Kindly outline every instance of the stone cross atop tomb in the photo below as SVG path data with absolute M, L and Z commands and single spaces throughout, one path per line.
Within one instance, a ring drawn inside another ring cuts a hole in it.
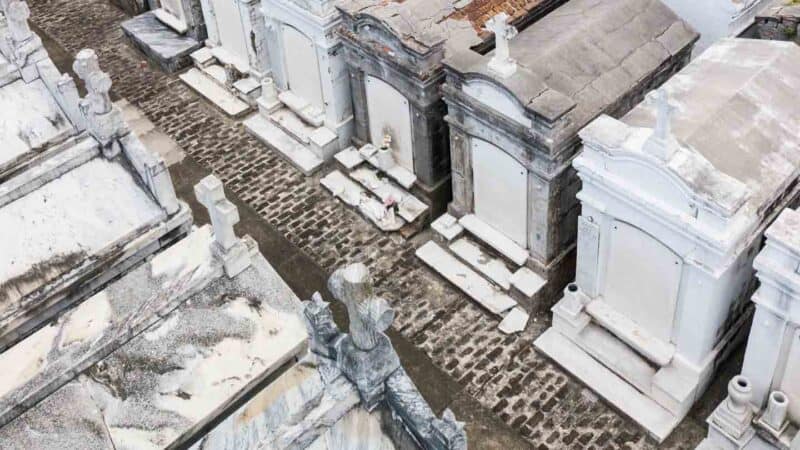
M 26 2 L 18 0 L 8 2 L 5 12 L 8 26 L 11 37 L 15 43 L 20 43 L 30 39 L 34 36 L 28 23 L 30 15 L 30 10 Z
M 235 234 L 234 226 L 240 219 L 237 207 L 225 197 L 223 185 L 221 181 L 213 175 L 209 175 L 201 180 L 194 188 L 196 198 L 208 211 L 213 230 L 215 243 L 214 247 L 223 261 L 226 274 L 230 277 L 234 277 L 249 267 L 251 261 L 247 247 Z
M 4 11 L 8 33 L 3 36 L 2 51 L 17 67 L 24 81 L 29 83 L 38 77 L 38 71 L 35 64 L 41 60 L 48 57 L 39 37 L 31 31 L 28 22 L 30 15 L 30 9 L 25 1 L 13 0 L 5 4 Z
M 655 91 L 648 96 L 648 101 L 655 104 L 657 109 L 656 114 L 656 123 L 652 134 L 644 144 L 644 151 L 664 161 L 668 160 L 676 150 L 676 143 L 671 131 L 671 126 L 672 116 L 677 108 L 670 102 L 669 95 L 666 90 L 662 88 Z
M 79 106 L 86 120 L 87 131 L 101 144 L 104 156 L 111 159 L 120 153 L 121 147 L 117 139 L 130 132 L 122 117 L 121 111 L 112 104 L 110 97 L 110 91 L 112 84 L 111 77 L 100 69 L 97 55 L 93 49 L 82 49 L 76 56 L 73 65 L 73 69 L 86 86 L 87 96 L 81 100 Z
M 509 16 L 504 12 L 496 15 L 485 24 L 487 30 L 493 32 L 495 36 L 495 48 L 494 55 L 488 65 L 489 69 L 504 78 L 512 75 L 516 72 L 517 66 L 516 62 L 510 55 L 510 48 L 509 44 L 510 40 L 518 34 L 518 30 L 513 26 L 509 24 Z

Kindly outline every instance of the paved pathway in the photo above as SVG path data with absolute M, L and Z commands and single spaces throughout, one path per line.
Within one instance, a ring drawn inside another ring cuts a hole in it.
M 418 378 L 431 380 L 423 388 L 427 397 L 445 394 L 444 404 L 457 405 L 466 414 L 475 400 L 536 448 L 654 448 L 641 430 L 607 406 L 533 348 L 532 342 L 549 324 L 549 314 L 532 318 L 533 324 L 522 336 L 508 337 L 496 330 L 499 322 L 422 265 L 414 256 L 414 248 L 428 238 L 424 234 L 409 242 L 381 234 L 365 220 L 330 197 L 315 178 L 307 178 L 245 132 L 240 123 L 225 118 L 175 77 L 162 74 L 126 43 L 118 24 L 127 17 L 122 11 L 103 0 L 30 0 L 33 23 L 70 55 L 88 46 L 98 52 L 102 67 L 112 75 L 114 94 L 141 109 L 154 123 L 185 150 L 189 158 L 173 168 L 173 178 L 187 195 L 190 175 L 212 171 L 254 216 L 245 231 L 261 236 L 262 251 L 302 297 L 324 281 L 324 274 L 348 262 L 362 261 L 370 267 L 380 293 L 390 301 L 398 312 L 394 330 L 401 353 L 421 356 L 404 358 Z M 705 418 L 722 397 L 725 383 L 721 378 L 662 448 L 693 448 L 705 434 Z M 432 375 L 437 371 L 424 368 L 430 363 L 449 375 L 440 389 Z M 493 422 L 476 409 L 470 423 Z M 727 365 L 726 373 L 733 373 L 736 361 Z

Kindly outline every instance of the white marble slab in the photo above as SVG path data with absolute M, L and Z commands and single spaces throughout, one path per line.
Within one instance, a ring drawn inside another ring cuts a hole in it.
M 0 230 L 14 230 L 15 239 L 0 239 L 0 287 L 0 295 L 5 301 L 0 312 L 0 321 L 3 316 L 2 310 L 8 311 L 9 306 L 25 295 L 72 268 L 89 256 L 164 219 L 165 213 L 121 165 L 98 157 L 78 167 L 34 191 L 0 208 Z
M 510 280 L 512 274 L 503 261 L 492 257 L 486 254 L 480 247 L 470 240 L 466 238 L 461 238 L 450 244 L 450 251 L 493 282 L 505 290 L 509 289 L 511 285 Z
M 158 296 L 178 296 L 182 292 L 190 291 L 174 310 L 158 312 L 158 321 L 85 371 L 82 387 L 102 413 L 102 420 L 114 447 L 144 449 L 179 446 L 192 438 L 233 403 L 249 393 L 271 373 L 306 349 L 307 335 L 300 314 L 301 306 L 297 298 L 264 259 L 256 253 L 249 268 L 232 279 L 224 276 L 220 261 L 213 256 L 211 231 L 207 227 L 192 233 L 178 250 L 162 253 L 136 271 L 140 276 L 128 275 L 115 282 L 134 296 L 155 292 L 143 303 L 164 302 Z M 55 341 L 53 330 L 40 335 L 39 343 L 73 341 L 77 344 L 102 339 L 114 312 L 113 306 L 102 299 L 91 302 L 80 314 L 78 309 L 58 329 L 59 338 Z M 5 427 L 25 434 L 28 430 L 17 425 L 32 414 L 36 416 L 51 414 L 54 407 L 46 399 Z M 52 426 L 54 433 L 67 433 L 59 422 Z M 6 435 L 10 442 L 21 441 L 25 436 Z M 75 439 L 90 442 L 91 435 L 79 434 Z M 55 392 L 55 397 L 72 385 L 67 385 Z M 71 448 L 85 448 L 81 443 Z M 30 355 L 28 360 L 36 360 L 35 355 Z M 112 292 L 102 291 L 108 298 Z
M 512 240 L 479 219 L 476 215 L 470 214 L 461 218 L 459 222 L 464 228 L 476 237 L 499 252 L 517 265 L 523 265 L 528 257 L 528 252 L 517 244 Z
M 546 280 L 526 267 L 523 267 L 514 272 L 510 279 L 510 283 L 526 297 L 531 298 L 546 284 Z
M 252 108 L 248 105 L 207 75 L 196 68 L 191 68 L 190 70 L 180 75 L 179 78 L 226 114 L 232 117 L 239 117 L 246 113 Z
M 245 129 L 260 141 L 276 151 L 304 174 L 310 175 L 317 171 L 322 165 L 323 161 L 304 145 L 299 142 L 276 125 L 268 118 L 259 113 L 255 113 L 244 121 L 244 125 Z
M 371 196 L 357 184 L 349 178 L 337 170 L 334 170 L 319 181 L 325 187 L 334 195 L 350 206 L 356 207 L 359 211 L 383 231 L 397 231 L 405 225 L 405 221 L 398 215 L 393 217 L 384 214 L 385 208 L 381 202 Z
M 419 258 L 449 281 L 491 312 L 495 314 L 500 315 L 516 306 L 517 302 L 501 291 L 484 278 L 432 241 L 430 241 L 417 249 L 416 254 Z
M 590 356 L 555 329 L 550 328 L 535 341 L 535 346 L 551 358 L 556 359 L 561 366 L 574 375 L 598 394 L 612 404 L 625 411 L 628 416 L 647 430 L 660 442 L 664 440 L 677 425 L 679 420 L 665 409 Z
M 26 83 L 20 79 L 0 88 L 0 154 L 0 167 L 28 152 L 45 148 L 52 143 L 58 142 L 75 133 L 74 129 L 64 113 L 60 108 L 41 80 L 36 80 L 30 83 Z
M 459 237 L 465 229 L 459 224 L 457 219 L 449 214 L 446 213 L 441 216 L 431 223 L 431 227 L 436 233 L 442 237 L 445 242 L 450 242 Z
M 377 171 L 368 167 L 361 167 L 349 173 L 349 176 L 366 188 L 381 200 L 384 204 L 391 199 L 397 203 L 399 215 L 408 222 L 413 222 L 428 210 L 427 205 L 415 197 L 410 193 L 399 187 L 394 185 L 389 179 L 380 177 Z
M 525 330 L 529 319 L 529 314 L 524 311 L 521 307 L 517 306 L 512 309 L 499 324 L 498 329 L 505 334 L 514 334 Z

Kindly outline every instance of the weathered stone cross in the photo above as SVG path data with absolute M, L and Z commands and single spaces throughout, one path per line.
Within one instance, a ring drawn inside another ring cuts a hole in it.
M 489 63 L 489 68 L 505 78 L 513 74 L 517 69 L 516 61 L 510 57 L 510 49 L 509 44 L 510 40 L 518 34 L 517 29 L 509 24 L 509 16 L 504 12 L 496 15 L 485 24 L 487 30 L 495 33 L 495 50 L 494 56 Z
M 30 14 L 29 8 L 26 2 L 16 0 L 9 3 L 6 9 L 8 27 L 14 42 L 19 43 L 23 42 L 30 38 L 33 34 L 30 28 L 28 21 Z
M 216 243 L 226 252 L 232 249 L 239 241 L 234 232 L 234 225 L 239 222 L 240 218 L 236 206 L 225 197 L 223 185 L 219 179 L 211 174 L 200 181 L 194 188 L 195 194 L 199 202 L 205 206 L 208 210 Z
M 655 91 L 649 98 L 650 102 L 655 103 L 657 109 L 656 116 L 656 123 L 653 133 L 644 144 L 644 150 L 649 153 L 665 161 L 670 158 L 675 151 L 676 147 L 674 140 L 671 134 L 671 125 L 672 115 L 676 108 L 670 101 L 668 92 L 662 88 Z

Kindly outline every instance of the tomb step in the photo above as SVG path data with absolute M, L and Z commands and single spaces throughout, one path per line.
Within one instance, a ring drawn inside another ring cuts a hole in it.
M 381 201 L 372 196 L 355 182 L 338 170 L 334 170 L 320 180 L 320 183 L 334 195 L 348 205 L 357 208 L 361 214 L 365 216 L 383 231 L 398 231 L 406 225 L 405 220 L 398 216 L 393 216 L 385 214 L 385 208 Z
M 199 68 L 203 68 L 215 63 L 215 59 L 211 52 L 208 48 L 204 47 L 191 53 L 190 57 L 194 65 Z
M 504 293 L 497 287 L 492 284 L 433 241 L 429 241 L 416 251 L 416 255 L 426 264 L 456 286 L 474 300 L 491 312 L 499 316 L 517 306 L 517 302 Z
M 513 291 L 519 293 L 523 298 L 531 299 L 547 284 L 547 280 L 543 278 L 528 268 L 526 267 L 521 267 L 511 276 L 510 281 Z
M 325 127 L 314 128 L 306 123 L 291 110 L 287 108 L 282 108 L 269 115 L 269 118 L 279 127 L 298 141 L 306 145 L 320 159 L 326 161 L 332 157 L 338 148 L 338 136 L 332 131 Z
M 399 187 L 394 185 L 390 180 L 380 177 L 377 171 L 368 167 L 361 167 L 349 173 L 350 178 L 355 180 L 377 197 L 385 204 L 391 199 L 397 202 L 398 210 L 398 214 L 405 220 L 411 224 L 428 211 L 428 206 L 410 193 Z
M 651 361 L 661 367 L 668 365 L 676 351 L 674 345 L 665 343 L 622 314 L 616 311 L 603 300 L 595 300 L 586 305 L 585 310 L 592 319 L 607 329 L 621 340 Z
M 258 113 L 256 113 L 244 121 L 244 125 L 245 129 L 266 145 L 276 150 L 286 159 L 306 175 L 311 175 L 322 166 L 323 161 L 314 154 L 311 150 L 288 134 L 281 128 L 277 126 L 269 119 Z
M 673 415 L 653 400 L 643 394 L 635 388 L 585 352 L 556 329 L 550 328 L 535 341 L 535 346 L 586 385 L 591 387 L 595 392 L 615 406 L 648 431 L 658 442 L 662 442 L 679 423 L 680 418 Z
M 208 76 L 211 79 L 227 90 L 227 76 L 223 67 L 217 64 L 212 64 L 201 68 L 202 72 Z
M 260 94 L 260 89 L 261 85 L 259 81 L 253 77 L 248 76 L 233 82 L 233 87 L 240 97 L 241 98 L 249 103 L 254 103 Z
M 193 68 L 179 76 L 187 85 L 199 93 L 226 114 L 232 117 L 239 118 L 251 110 L 250 106 L 238 98 L 225 88 L 219 85 L 217 81 L 212 79 L 200 70 L 196 68 Z
M 351 146 L 335 154 L 334 157 L 343 170 L 344 169 L 349 172 L 362 163 L 364 160 L 359 151 L 352 146 Z
M 434 232 L 434 239 L 441 244 L 447 244 L 458 238 L 463 234 L 464 228 L 458 222 L 456 218 L 449 214 L 445 213 L 430 224 Z
M 278 96 L 279 100 L 289 109 L 305 122 L 314 128 L 318 128 L 322 126 L 324 122 L 324 114 L 309 102 L 291 91 L 283 91 Z
M 210 47 L 210 51 L 212 55 L 219 63 L 221 65 L 231 64 L 239 73 L 244 74 L 249 73 L 249 65 L 246 60 L 230 52 L 221 46 Z
M 449 245 L 450 251 L 460 259 L 506 291 L 510 289 L 511 285 L 510 280 L 512 273 L 501 260 L 492 257 L 488 255 L 475 243 L 467 238 L 461 238 Z
M 377 169 L 385 173 L 399 183 L 400 185 L 406 189 L 410 189 L 416 181 L 416 177 L 413 172 L 412 172 L 398 164 L 392 166 L 384 169 L 379 163 L 377 155 L 378 148 L 371 144 L 366 144 L 358 150 L 364 160 Z
M 467 231 L 497 251 L 518 266 L 524 265 L 528 257 L 528 251 L 503 234 L 484 222 L 475 215 L 471 214 L 463 217 L 459 220 L 459 224 L 463 226 Z

